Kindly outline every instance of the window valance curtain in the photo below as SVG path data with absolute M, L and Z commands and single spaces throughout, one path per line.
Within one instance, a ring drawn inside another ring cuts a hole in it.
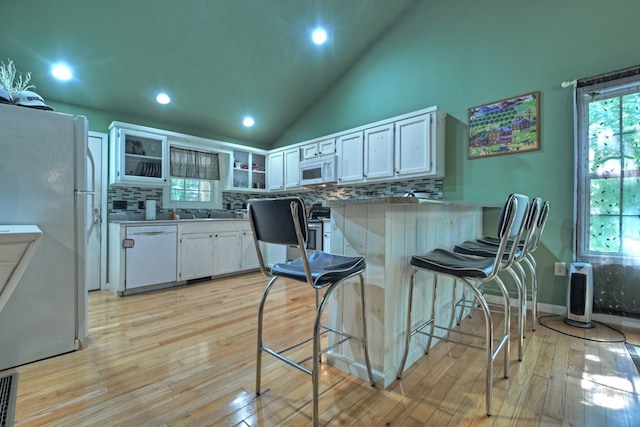
M 213 180 L 219 180 L 220 178 L 218 154 L 185 149 L 173 147 L 170 148 L 170 175 L 174 177 Z

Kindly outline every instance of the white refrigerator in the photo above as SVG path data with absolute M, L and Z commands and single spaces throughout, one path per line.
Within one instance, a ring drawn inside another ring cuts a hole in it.
M 0 104 L 0 225 L 37 225 L 43 233 L 40 243 L 16 288 L 0 313 L 0 371 L 13 367 L 76 350 L 88 333 L 85 259 L 88 235 L 92 230 L 93 168 L 88 152 L 88 126 L 86 117 Z

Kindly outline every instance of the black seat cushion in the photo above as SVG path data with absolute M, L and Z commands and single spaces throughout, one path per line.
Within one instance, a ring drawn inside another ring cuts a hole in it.
M 454 252 L 462 254 L 484 257 L 488 257 L 495 258 L 498 250 L 498 246 L 490 243 L 485 243 L 476 239 L 475 241 L 466 241 L 462 243 L 454 246 Z M 503 255 L 503 259 L 508 259 L 512 245 L 507 245 L 507 249 Z M 516 260 L 521 255 L 522 247 L 518 247 L 515 256 Z
M 490 244 L 495 246 L 499 246 L 500 242 L 500 239 L 496 237 L 492 236 L 484 236 L 482 237 L 476 240 L 476 241 L 487 244 Z M 521 248 L 524 247 L 525 242 L 524 240 L 520 240 L 519 245 Z M 508 247 L 510 247 L 509 244 Z
M 479 279 L 485 279 L 492 273 L 494 260 L 490 258 L 474 257 L 456 253 L 442 249 L 436 249 L 425 254 L 412 256 L 410 263 L 414 267 L 455 276 Z
M 321 251 L 315 251 L 307 254 L 307 256 L 312 279 L 315 287 L 323 287 L 365 270 L 366 265 L 364 257 L 351 257 L 331 254 Z M 302 257 L 292 261 L 284 263 L 278 263 L 273 265 L 271 271 L 273 275 L 284 277 L 303 282 L 307 282 Z

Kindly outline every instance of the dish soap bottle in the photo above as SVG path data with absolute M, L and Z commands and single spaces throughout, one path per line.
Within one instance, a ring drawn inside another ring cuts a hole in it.
M 173 209 L 171 218 L 173 219 L 171 220 L 178 220 L 179 218 L 177 213 L 175 209 Z

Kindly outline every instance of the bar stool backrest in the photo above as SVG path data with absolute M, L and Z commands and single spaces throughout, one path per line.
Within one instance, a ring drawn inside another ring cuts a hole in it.
M 250 199 L 247 204 L 249 221 L 254 235 L 254 242 L 261 272 L 266 276 L 271 276 L 271 272 L 267 270 L 260 242 L 300 247 L 309 283 L 312 283 L 306 256 L 306 244 L 308 237 L 308 232 L 305 206 L 301 198 L 294 197 Z
M 500 243 L 498 250 L 496 261 L 501 261 L 501 268 L 505 268 L 511 265 L 514 261 L 517 250 L 517 244 L 522 237 L 525 228 L 527 216 L 529 209 L 529 197 L 519 194 L 510 194 L 502 208 L 499 218 L 497 233 Z M 505 252 L 509 255 L 505 261 L 504 257 Z
M 538 197 L 529 202 L 529 206 L 523 232 L 524 237 L 522 241 L 521 250 L 516 261 L 519 261 L 524 258 L 531 248 L 534 240 L 536 230 L 541 212 L 542 203 L 542 199 Z
M 307 222 L 305 214 L 305 208 L 302 199 L 294 197 L 253 199 L 248 201 L 248 213 L 255 237 L 260 241 L 268 243 L 287 245 L 299 245 L 298 232 L 292 217 L 297 217 L 298 222 L 303 243 L 306 243 L 308 236 Z
M 548 201 L 545 201 L 542 205 L 540 213 L 537 220 L 536 226 L 534 231 L 534 235 L 531 240 L 528 252 L 532 252 L 536 250 L 540 241 L 548 216 L 550 206 Z

